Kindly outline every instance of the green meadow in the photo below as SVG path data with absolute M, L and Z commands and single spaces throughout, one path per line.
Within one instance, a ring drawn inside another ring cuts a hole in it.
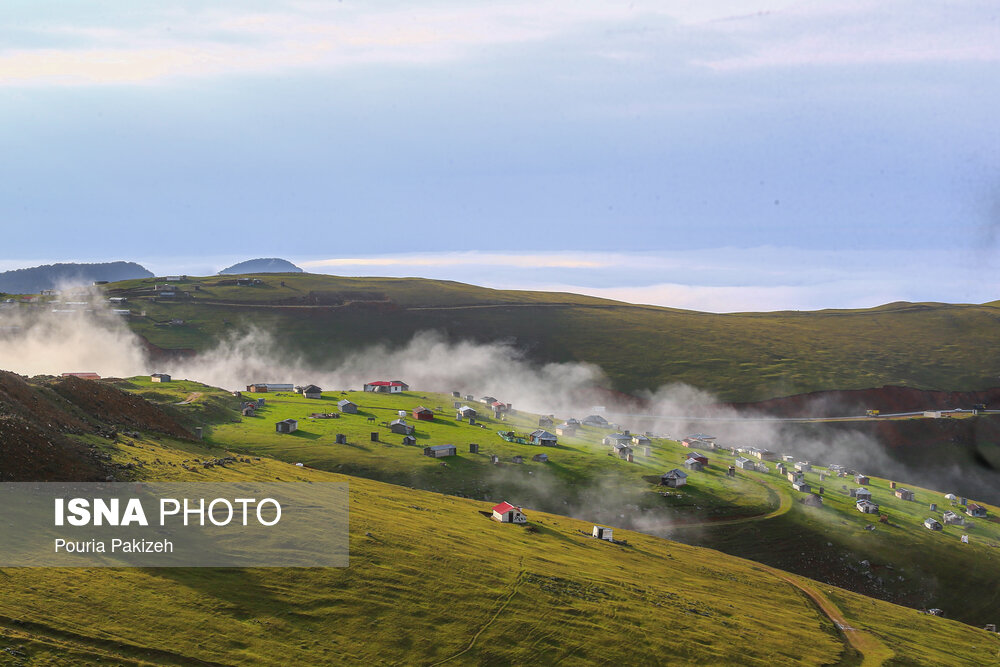
M 958 623 L 787 575 L 714 551 L 619 529 L 615 536 L 628 544 L 612 544 L 589 537 L 591 523 L 529 509 L 529 526 L 502 525 L 481 514 L 493 504 L 303 467 L 265 457 L 209 468 L 181 466 L 228 454 L 211 443 L 173 440 L 146 433 L 103 444 L 118 462 L 133 462 L 135 479 L 206 481 L 347 481 L 351 487 L 349 568 L 260 569 L 3 569 L 0 578 L 0 664 L 68 665 L 75 664 L 170 665 L 309 664 L 407 665 L 578 664 L 845 665 L 992 664 L 1000 647 L 995 635 Z M 852 630 L 842 631 L 806 592 L 816 590 Z
M 498 432 L 511 430 L 524 435 L 538 428 L 539 415 L 517 413 L 502 421 L 493 418 L 483 403 L 458 401 L 483 412 L 474 426 L 457 419 L 452 395 L 417 392 L 390 395 L 355 391 L 326 391 L 321 399 L 308 399 L 291 392 L 244 394 L 245 399 L 265 398 L 265 406 L 252 417 L 233 417 L 206 427 L 207 441 L 241 452 L 264 455 L 317 468 L 449 494 L 482 499 L 515 494 L 525 503 L 565 511 L 593 502 L 593 489 L 618 496 L 619 504 L 637 504 L 642 511 L 654 514 L 664 511 L 700 520 L 713 516 L 730 516 L 737 505 L 743 514 L 765 514 L 774 503 L 774 492 L 742 474 L 735 479 L 726 478 L 727 467 L 712 462 L 684 494 L 661 495 L 658 478 L 669 469 L 682 468 L 687 450 L 674 441 L 655 439 L 648 457 L 637 447 L 633 464 L 614 457 L 600 439 L 613 430 L 582 426 L 576 436 L 559 438 L 556 448 L 503 441 Z M 238 408 L 238 399 L 196 383 L 159 385 L 138 378 L 130 380 L 131 387 L 148 398 L 167 391 L 161 388 L 177 385 L 167 403 L 175 403 L 197 390 L 203 395 L 188 405 L 175 407 L 196 413 L 199 403 L 226 400 Z M 403 435 L 392 433 L 384 424 L 398 418 L 403 410 L 406 422 L 415 427 L 416 445 L 402 445 Z M 459 455 L 442 460 L 423 456 L 424 446 L 454 443 Z M 344 398 L 358 405 L 358 414 L 342 414 L 336 419 L 311 419 L 313 413 L 339 413 L 337 403 Z M 298 430 L 291 434 L 276 433 L 275 422 L 290 418 L 298 420 Z M 435 412 L 433 421 L 418 421 L 412 417 L 412 410 L 421 405 Z M 547 454 L 549 462 L 533 462 L 535 454 Z M 347 444 L 336 445 L 336 434 L 347 435 Z M 469 453 L 471 442 L 479 445 L 479 454 Z M 500 458 L 499 466 L 491 463 L 491 454 Z M 522 456 L 523 464 L 512 463 L 515 456 Z M 371 433 L 378 433 L 378 442 L 371 441 Z M 595 504 L 591 511 L 599 515 L 601 511 Z

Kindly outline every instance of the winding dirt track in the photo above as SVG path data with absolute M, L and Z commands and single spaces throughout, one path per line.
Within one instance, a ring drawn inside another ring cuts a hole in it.
M 779 578 L 798 589 L 813 601 L 819 610 L 832 621 L 846 642 L 862 656 L 862 667 L 878 667 L 895 655 L 891 649 L 869 632 L 852 627 L 837 606 L 815 586 L 782 570 L 757 563 L 761 569 Z M 753 516 L 719 521 L 702 521 L 675 525 L 678 529 L 696 527 L 732 525 L 767 520 L 787 513 L 792 507 L 792 498 L 786 490 L 761 479 L 754 479 L 754 481 L 765 486 L 776 494 L 779 499 L 778 507 L 769 512 Z
M 832 621 L 848 643 L 863 656 L 862 667 L 878 667 L 895 656 L 893 651 L 874 635 L 867 631 L 852 627 L 837 606 L 818 589 L 814 586 L 781 570 L 761 565 L 762 568 L 800 590 L 814 602 L 821 612 Z
M 175 404 L 178 405 L 184 405 L 189 404 L 200 398 L 203 395 L 202 392 L 192 392 L 182 401 Z

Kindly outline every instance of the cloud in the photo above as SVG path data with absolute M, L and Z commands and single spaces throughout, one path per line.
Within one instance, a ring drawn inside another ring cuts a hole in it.
M 872 307 L 895 301 L 930 301 L 980 303 L 1000 298 L 1000 281 L 985 276 L 980 264 L 969 263 L 962 248 L 913 251 L 873 248 L 837 252 L 786 247 L 765 246 L 753 248 L 719 248 L 653 253 L 599 252 L 447 253 L 377 256 L 302 261 L 296 262 L 308 271 L 356 275 L 422 276 L 428 278 L 454 280 L 499 289 L 569 292 L 629 302 L 712 312 L 732 312 Z
M 896 301 L 966 303 L 983 303 L 1000 299 L 1000 281 L 985 248 L 972 252 L 963 246 L 946 246 L 933 250 L 899 250 L 874 246 L 850 251 L 812 250 L 792 247 L 718 248 L 655 252 L 567 252 L 535 251 L 497 253 L 483 252 L 420 253 L 331 258 L 287 257 L 308 272 L 353 276 L 419 277 L 455 281 L 497 289 L 568 292 L 628 302 L 711 312 L 743 312 L 872 307 Z M 222 256 L 139 258 L 140 262 L 159 275 L 209 275 L 247 257 Z M 29 261 L 0 258 L 0 271 L 68 260 L 61 258 Z M 103 261 L 109 258 L 91 257 L 77 261 Z
M 41 20 L 20 32 L 32 37 L 0 51 L 0 85 L 35 83 L 62 85 L 142 83 L 170 77 L 272 72 L 293 68 L 319 67 L 326 69 L 373 63 L 421 64 L 446 62 L 492 46 L 544 40 L 585 25 L 621 20 L 631 15 L 627 8 L 599 3 L 581 3 L 568 12 L 556 2 L 542 7 L 526 3 L 510 3 L 473 7 L 443 3 L 437 6 L 360 9 L 349 3 L 302 3 L 279 4 L 266 11 L 212 8 L 179 12 L 153 7 L 138 24 L 126 24 L 117 17 L 99 25 L 77 26 Z
M 456 253 L 381 256 L 325 259 L 300 262 L 301 267 L 307 269 L 380 267 L 428 267 L 491 266 L 580 269 L 613 266 L 598 253 L 506 253 L 489 253 L 471 251 Z
M 577 293 L 631 303 L 654 305 L 716 313 L 822 309 L 830 307 L 843 308 L 863 308 L 898 300 L 896 293 L 884 286 L 876 286 L 863 282 L 837 282 L 818 285 L 802 286 L 783 285 L 779 286 L 716 286 L 669 284 L 629 287 L 603 288 L 569 285 L 551 285 L 550 290 Z
M 852 66 L 946 62 L 1000 62 L 1000 43 L 996 38 L 995 8 L 991 3 L 973 2 L 945 6 L 916 5 L 899 1 L 876 3 L 838 1 L 794 4 L 775 11 L 734 18 L 747 20 L 713 21 L 706 26 L 716 40 L 731 44 L 732 52 L 728 55 L 695 60 L 698 64 L 720 71 L 727 71 L 796 66 Z
M 915 6 L 910 3 L 784 3 L 763 8 L 743 2 L 686 3 L 516 2 L 473 5 L 443 2 L 434 4 L 361 6 L 348 2 L 293 2 L 227 7 L 217 4 L 182 8 L 152 4 L 126 15 L 93 13 L 67 19 L 42 5 L 21 17 L 17 27 L 0 32 L 7 47 L 0 51 L 0 85 L 77 85 L 146 83 L 177 77 L 276 72 L 304 68 L 334 69 L 369 64 L 429 65 L 464 60 L 493 48 L 524 44 L 546 44 L 564 54 L 567 38 L 578 53 L 651 67 L 656 63 L 680 62 L 698 69 L 732 70 L 780 66 L 971 60 L 993 62 L 1000 59 L 990 5 L 976 2 L 946 7 Z

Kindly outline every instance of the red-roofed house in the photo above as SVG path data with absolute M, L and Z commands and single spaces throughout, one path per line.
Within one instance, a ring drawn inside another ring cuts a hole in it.
M 364 392 L 387 393 L 400 393 L 409 389 L 409 385 L 399 380 L 393 380 L 391 381 L 373 381 L 364 385 Z
M 526 517 L 520 507 L 516 507 L 505 501 L 497 505 L 492 508 L 492 517 L 496 520 L 502 523 L 515 523 L 519 524 L 526 523 Z

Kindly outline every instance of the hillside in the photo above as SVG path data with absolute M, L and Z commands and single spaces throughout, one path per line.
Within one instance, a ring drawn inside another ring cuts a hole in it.
M 103 383 L 90 382 L 73 377 L 61 378 L 40 378 L 30 383 L 19 375 L 0 370 L 0 481 L 30 481 L 37 479 L 52 481 L 99 481 L 114 473 L 106 457 L 89 441 L 79 437 L 116 438 L 120 429 L 142 429 L 179 437 L 190 437 L 190 433 L 171 415 L 161 408 L 132 394 Z
M 245 287 L 229 277 L 193 278 L 179 284 L 179 295 L 168 299 L 156 296 L 153 280 L 126 281 L 107 286 L 108 295 L 129 297 L 133 310 L 130 326 L 153 345 L 166 350 L 203 350 L 242 327 L 254 326 L 275 333 L 290 354 L 303 356 L 316 366 L 331 366 L 376 343 L 400 348 L 421 331 L 438 331 L 449 341 L 510 342 L 535 362 L 593 362 L 606 372 L 612 389 L 631 393 L 679 381 L 712 392 L 722 401 L 751 401 L 829 389 L 863 389 L 888 385 L 955 391 L 979 390 L 995 386 L 1000 369 L 1000 303 L 972 305 L 898 303 L 870 309 L 797 312 L 714 314 L 630 304 L 572 294 L 495 290 L 445 281 L 386 278 L 352 278 L 307 274 L 261 274 L 260 283 Z M 183 326 L 157 326 L 172 320 L 185 322 Z
M 206 441 L 238 452 L 304 464 L 314 468 L 473 499 L 515 498 L 528 507 L 658 535 L 747 557 L 854 591 L 919 608 L 941 607 L 952 617 L 980 626 L 1000 616 L 1000 608 L 993 594 L 1000 535 L 996 504 L 989 505 L 992 518 L 934 533 L 923 528 L 922 520 L 954 508 L 943 496 L 948 490 L 989 503 L 960 484 L 943 489 L 899 482 L 918 494 L 915 502 L 894 498 L 889 477 L 874 466 L 861 469 L 873 479 L 869 487 L 891 521 L 873 531 L 866 528 L 879 518 L 858 513 L 845 488 L 854 482 L 815 462 L 805 478 L 815 490 L 825 486 L 821 507 L 806 505 L 813 495 L 800 493 L 770 465 L 767 473 L 737 470 L 734 478 L 726 474 L 736 457 L 729 449 L 706 452 L 710 462 L 703 472 L 693 473 L 681 492 L 658 486 L 660 474 L 680 465 L 691 450 L 668 438 L 653 437 L 648 455 L 639 447 L 632 463 L 611 456 L 601 440 L 611 429 L 584 425 L 575 436 L 560 437 L 557 447 L 542 447 L 503 441 L 496 431 L 511 429 L 524 434 L 537 427 L 538 416 L 519 412 L 501 422 L 485 415 L 475 427 L 453 418 L 452 397 L 413 391 L 395 395 L 333 391 L 316 400 L 285 392 L 243 396 L 265 398 L 265 405 L 254 415 L 218 423 L 207 430 Z M 186 382 L 155 385 L 139 377 L 118 383 L 127 390 L 172 403 L 198 390 L 203 401 L 212 398 L 212 389 Z M 416 446 L 406 445 L 382 423 L 422 405 L 436 411 L 433 421 L 416 421 Z M 423 446 L 455 443 L 459 454 L 440 460 L 421 455 Z M 311 413 L 338 413 L 338 400 L 355 401 L 360 411 L 335 418 L 310 418 Z M 289 418 L 299 420 L 299 430 L 289 435 L 275 433 L 274 422 Z M 865 466 L 869 457 L 862 451 L 852 460 L 841 452 L 838 462 L 850 468 Z M 959 545 L 958 532 L 971 533 L 972 544 Z M 939 420 L 911 420 L 914 429 Z M 337 433 L 346 434 L 346 444 L 336 444 Z M 547 454 L 547 463 L 532 460 L 539 453 Z M 479 453 L 469 452 L 469 443 L 478 443 Z M 790 452 L 803 455 L 804 442 Z M 934 512 L 927 510 L 930 501 L 939 505 Z M 523 456 L 522 464 L 513 463 L 513 456 Z
M 116 281 L 152 277 L 152 273 L 140 265 L 133 262 L 118 261 L 102 263 L 62 263 L 0 272 L 0 292 L 11 294 L 32 294 L 65 286 L 89 285 L 96 281 Z
M 336 664 L 595 664 L 830 665 L 874 664 L 983 665 L 991 662 L 1000 646 L 996 635 L 704 549 L 620 529 L 615 536 L 628 544 L 609 544 L 589 537 L 591 523 L 528 508 L 529 527 L 501 525 L 480 514 L 492 504 L 295 466 L 262 456 L 209 467 L 184 463 L 224 458 L 228 451 L 205 443 L 145 431 L 114 440 L 93 440 L 114 462 L 120 479 L 186 481 L 349 481 L 351 567 L 298 569 L 126 568 L 117 569 L 29 568 L 0 570 L 0 664 Z M 160 397 L 189 388 L 167 386 Z

